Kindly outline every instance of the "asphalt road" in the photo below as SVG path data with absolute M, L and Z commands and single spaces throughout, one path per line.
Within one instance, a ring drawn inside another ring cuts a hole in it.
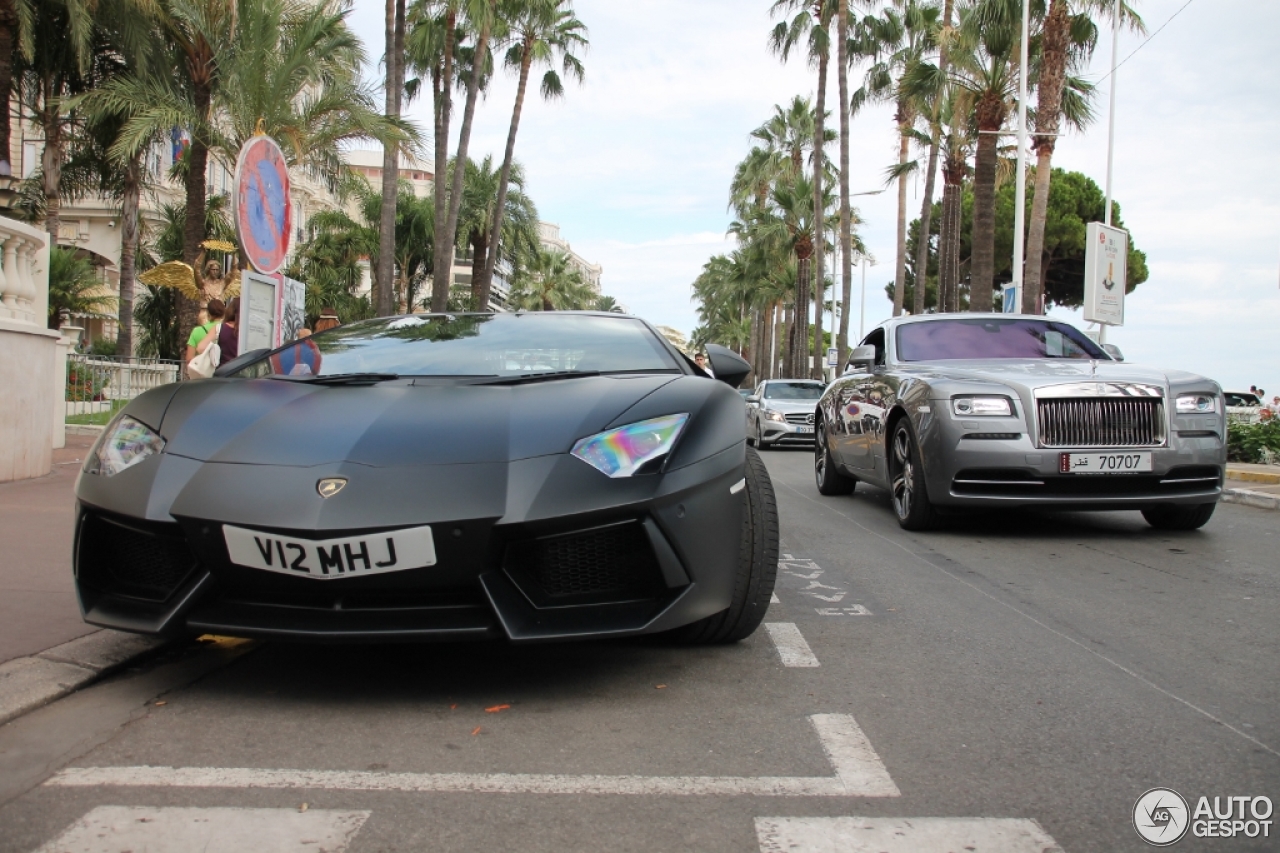
M 218 641 L 185 647 L 0 728 L 0 851 L 33 851 L 59 837 L 67 850 L 183 851 L 218 834 L 211 850 L 486 851 L 1003 851 L 1147 850 L 1131 824 L 1135 799 L 1154 786 L 1176 789 L 1195 807 L 1199 797 L 1280 796 L 1280 513 L 1223 504 L 1203 532 L 1155 532 L 1136 514 L 1044 514 L 959 519 L 944 531 L 909 535 L 896 527 L 884 492 L 862 487 L 851 497 L 821 498 L 813 485 L 808 451 L 766 452 L 779 500 L 784 557 L 767 627 L 736 647 L 690 649 L 639 642 L 532 646 L 315 647 Z M 1280 817 L 1273 815 L 1270 838 L 1182 839 L 1175 850 L 1280 850 Z

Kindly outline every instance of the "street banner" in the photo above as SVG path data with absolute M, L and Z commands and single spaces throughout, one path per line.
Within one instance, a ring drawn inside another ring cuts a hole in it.
M 1083 318 L 1087 322 L 1118 326 L 1124 325 L 1124 305 L 1127 276 L 1127 252 L 1128 236 L 1127 232 L 1094 221 L 1087 225 Z
M 1005 284 L 1002 289 L 1002 313 L 1011 314 L 1021 313 L 1019 289 L 1015 284 Z
M 253 136 L 242 148 L 238 157 L 235 175 L 235 205 L 233 213 L 239 242 L 254 269 L 263 274 L 275 273 L 283 266 L 289 247 L 292 230 L 292 206 L 290 198 L 290 181 L 284 154 L 276 142 L 268 136 Z

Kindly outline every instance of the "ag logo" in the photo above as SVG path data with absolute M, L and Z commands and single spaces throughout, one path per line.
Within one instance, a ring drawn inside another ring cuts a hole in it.
M 1173 845 L 1184 837 L 1190 824 L 1190 816 L 1186 800 L 1174 790 L 1165 788 L 1154 788 L 1144 793 L 1135 803 L 1132 818 L 1135 829 L 1145 842 L 1153 846 L 1162 847 Z
M 329 498 L 335 495 L 343 489 L 348 481 L 344 478 L 326 478 L 318 481 L 317 486 L 317 491 L 322 498 Z

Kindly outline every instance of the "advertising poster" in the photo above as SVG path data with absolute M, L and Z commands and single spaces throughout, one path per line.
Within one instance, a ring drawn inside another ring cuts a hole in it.
M 1127 232 L 1095 222 L 1087 224 L 1083 318 L 1087 322 L 1118 326 L 1124 325 L 1124 305 L 1127 276 Z

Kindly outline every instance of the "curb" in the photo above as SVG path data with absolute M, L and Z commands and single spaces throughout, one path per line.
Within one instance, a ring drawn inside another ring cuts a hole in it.
M 1227 476 L 1228 479 L 1264 484 L 1275 485 L 1280 484 L 1280 473 L 1263 472 L 1234 469 L 1228 467 Z
M 1226 503 L 1237 503 L 1257 508 L 1275 510 L 1280 510 L 1280 495 L 1271 494 L 1244 489 L 1233 489 L 1229 488 L 1223 490 L 1221 500 Z
M 10 660 L 0 665 L 0 725 L 58 699 L 121 667 L 166 645 L 168 640 L 104 629 L 92 633 L 31 656 Z

